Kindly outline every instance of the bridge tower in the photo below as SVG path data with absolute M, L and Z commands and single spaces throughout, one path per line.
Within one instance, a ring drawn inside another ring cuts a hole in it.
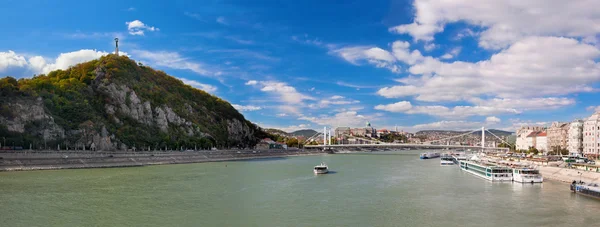
M 481 145 L 482 149 L 485 149 L 485 129 L 486 128 L 482 127 L 482 132 L 481 137 L 482 135 L 481 141 Z

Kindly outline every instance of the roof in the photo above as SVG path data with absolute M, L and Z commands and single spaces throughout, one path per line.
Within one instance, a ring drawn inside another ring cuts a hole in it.
M 526 136 L 529 137 L 535 137 L 537 133 L 537 131 L 536 133 L 535 131 L 530 133 Z
M 536 135 L 539 136 L 547 136 L 547 133 L 545 132 L 540 132 Z

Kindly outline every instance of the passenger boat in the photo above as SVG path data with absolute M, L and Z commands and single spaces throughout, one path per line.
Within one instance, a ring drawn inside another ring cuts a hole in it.
M 441 166 L 445 166 L 454 165 L 454 158 L 449 154 L 445 154 L 441 156 L 440 164 Z
M 321 164 L 314 167 L 314 173 L 317 174 L 326 174 L 330 171 L 328 171 L 328 167 L 325 163 L 321 163 Z
M 543 178 L 539 172 L 539 170 L 532 169 L 528 168 L 514 168 L 513 171 L 513 180 L 514 182 L 527 183 L 541 183 L 543 182 Z
M 460 161 L 460 168 L 465 171 L 474 175 L 485 179 L 494 182 L 509 182 L 513 180 L 512 169 L 507 167 L 498 166 L 482 162 L 478 160 L 477 156 L 474 156 L 471 160 L 467 161 Z
M 592 197 L 598 199 L 600 199 L 600 186 L 596 183 L 585 184 L 585 183 L 581 181 L 578 182 L 574 180 L 570 186 L 571 191 L 587 196 Z
M 430 159 L 440 157 L 440 154 L 436 152 L 428 152 L 424 153 L 421 153 L 420 155 L 420 159 Z

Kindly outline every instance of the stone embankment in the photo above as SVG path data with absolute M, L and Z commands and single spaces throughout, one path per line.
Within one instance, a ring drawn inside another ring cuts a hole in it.
M 51 169 L 101 168 L 120 167 L 129 167 L 166 164 L 194 163 L 239 160 L 294 156 L 317 155 L 326 154 L 322 151 L 310 150 L 229 150 L 227 151 L 192 151 L 180 152 L 176 151 L 170 152 L 101 152 L 79 151 L 60 152 L 56 151 L 38 151 L 0 152 L 0 171 L 46 170 Z
M 600 173 L 596 172 L 584 171 L 582 170 L 565 168 L 548 166 L 539 166 L 538 168 L 544 179 L 548 179 L 568 183 L 570 183 L 575 180 L 581 180 L 587 183 L 594 182 L 600 182 Z

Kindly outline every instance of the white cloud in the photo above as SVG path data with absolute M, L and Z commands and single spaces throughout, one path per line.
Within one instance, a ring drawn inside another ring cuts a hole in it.
M 135 21 L 126 22 L 127 28 L 128 26 L 128 31 L 130 35 L 141 35 L 143 36 L 145 31 L 149 31 L 153 32 L 155 31 L 159 31 L 159 28 L 158 28 L 151 26 L 145 24 L 139 20 L 133 20 Z
M 274 94 L 284 102 L 288 104 L 297 104 L 302 103 L 303 100 L 314 100 L 314 98 L 300 93 L 293 87 L 283 82 L 273 81 L 261 81 L 260 84 L 262 86 L 261 91 L 269 93 Z
M 14 51 L 10 50 L 7 52 L 0 52 L 0 72 L 2 72 L 9 68 L 16 67 L 23 67 L 27 65 L 28 63 L 24 56 L 17 55 Z
M 424 45 L 424 50 L 428 52 L 436 48 L 437 46 L 433 43 L 428 43 Z
M 256 85 L 258 82 L 255 80 L 250 80 L 246 82 L 245 85 Z
M 331 105 L 347 105 L 360 103 L 360 101 L 356 100 L 349 99 L 342 96 L 336 95 L 333 96 L 327 99 L 323 99 L 319 101 L 318 105 L 314 104 L 309 105 L 309 108 L 323 108 L 327 107 Z
M 479 115 L 480 116 L 486 116 L 498 114 L 517 114 L 521 112 L 517 110 L 510 108 L 505 108 L 489 106 L 456 106 L 451 108 L 443 106 L 413 106 L 410 102 L 406 101 L 401 101 L 396 103 L 385 105 L 379 105 L 375 106 L 375 109 L 382 110 L 390 112 L 394 112 L 410 114 L 424 114 L 441 117 L 448 118 L 460 118 Z
M 262 108 L 262 107 L 250 105 L 243 106 L 245 105 L 232 104 L 232 106 L 236 109 L 240 111 L 254 111 L 261 110 Z
M 492 124 L 496 124 L 501 122 L 501 119 L 494 116 L 489 116 L 491 117 L 487 117 L 485 120 L 485 122 Z
M 228 23 L 225 18 L 226 17 L 221 16 L 219 17 L 217 17 L 216 22 L 224 25 L 228 25 Z
M 337 95 L 335 95 L 330 98 L 330 99 L 334 100 L 339 99 L 344 99 L 345 97 Z
M 440 57 L 443 59 L 450 59 L 454 57 L 454 56 L 448 53 L 447 53 L 442 56 Z
M 578 92 L 590 92 L 595 90 L 587 84 L 600 81 L 600 64 L 594 60 L 600 56 L 600 51 L 592 45 L 581 43 L 574 39 L 550 37 L 529 37 L 517 42 L 507 49 L 493 55 L 490 59 L 474 63 L 457 61 L 450 63 L 445 63 L 431 57 L 415 58 L 407 57 L 405 49 L 399 49 L 403 55 L 398 55 L 404 61 L 412 65 L 409 69 L 410 74 L 422 76 L 413 76 L 398 80 L 402 85 L 382 88 L 377 93 L 385 97 L 392 98 L 415 96 L 418 101 L 451 101 L 468 100 L 481 95 L 492 95 L 501 98 L 538 98 L 551 95 L 563 95 Z
M 411 127 L 411 128 L 421 130 L 474 130 L 480 128 L 485 124 L 481 122 L 461 121 L 438 121 L 440 122 L 435 122 L 424 124 L 418 124 Z
M 280 113 L 275 116 L 279 117 L 284 117 L 289 116 L 285 113 Z
M 600 8 L 591 6 L 597 5 L 597 0 L 561 1 L 533 0 L 523 1 L 496 1 L 462 0 L 449 1 L 443 0 L 415 0 L 413 4 L 415 11 L 414 23 L 396 26 L 388 29 L 392 32 L 411 35 L 415 41 L 421 40 L 430 41 L 434 39 L 434 34 L 442 32 L 447 23 L 462 22 L 482 28 L 479 40 L 479 45 L 485 48 L 503 48 L 524 37 L 541 35 L 546 36 L 589 37 L 600 33 L 600 26 L 592 26 L 600 23 Z
M 62 53 L 55 59 L 48 59 L 41 56 L 33 56 L 26 59 L 25 55 L 20 55 L 12 51 L 4 52 L 0 52 L 0 73 L 10 68 L 21 68 L 23 75 L 28 75 L 28 73 L 47 73 L 51 71 L 61 69 L 63 70 L 80 63 L 96 59 L 109 54 L 108 52 L 86 49 L 82 49 L 77 51 Z M 120 52 L 120 54 L 127 56 L 127 52 Z
M 588 111 L 599 112 L 600 110 L 600 106 L 589 106 L 585 109 Z
M 344 112 L 340 112 L 333 115 L 319 115 L 318 117 L 310 116 L 302 116 L 297 119 L 309 121 L 318 125 L 338 126 L 359 127 L 364 126 L 364 123 L 372 116 L 367 116 L 359 114 L 355 111 L 348 111 Z
M 377 110 L 382 110 L 390 112 L 405 112 L 413 108 L 410 102 L 406 101 L 401 101 L 396 103 L 384 105 L 378 105 L 373 108 Z
M 201 83 L 197 81 L 183 78 L 176 78 L 182 81 L 184 83 L 191 86 L 205 91 L 205 92 L 212 93 L 216 92 L 218 88 L 212 85 Z
M 134 56 L 141 59 L 150 61 L 153 65 L 162 66 L 175 69 L 181 69 L 188 70 L 192 71 L 201 75 L 210 76 L 219 76 L 221 73 L 217 71 L 208 70 L 203 64 L 197 62 L 193 62 L 186 59 L 176 52 L 160 51 L 154 52 L 143 50 L 133 50 L 132 52 Z
M 573 99 L 561 97 L 547 97 L 545 98 L 528 98 L 508 99 L 510 98 L 503 99 L 499 98 L 487 99 L 472 99 L 471 102 L 475 104 L 482 105 L 492 106 L 500 108 L 514 108 L 522 110 L 543 110 L 554 109 L 573 105 L 577 102 Z
M 395 73 L 400 73 L 400 67 L 395 64 L 396 58 L 389 52 L 377 47 L 359 46 L 355 46 L 353 47 L 346 47 L 338 49 L 331 50 L 330 54 L 336 55 L 353 64 L 358 65 L 364 62 L 371 64 L 379 68 L 386 68 Z

